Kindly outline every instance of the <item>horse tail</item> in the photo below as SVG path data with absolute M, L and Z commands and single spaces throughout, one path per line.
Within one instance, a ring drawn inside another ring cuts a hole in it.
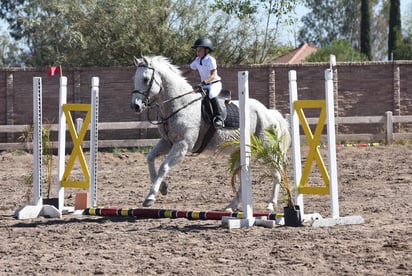
M 275 120 L 275 124 L 273 124 L 273 127 L 276 128 L 277 133 L 279 138 L 281 142 L 280 146 L 283 153 L 286 155 L 287 152 L 291 144 L 291 140 L 290 127 L 288 122 L 282 115 L 279 111 L 272 109 L 270 111 L 271 115 Z

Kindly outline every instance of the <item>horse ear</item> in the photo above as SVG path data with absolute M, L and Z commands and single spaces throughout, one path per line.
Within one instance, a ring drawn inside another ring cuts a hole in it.
M 142 56 L 143 62 L 147 65 L 149 65 L 149 63 L 148 59 L 144 56 Z
M 134 55 L 134 62 L 135 66 L 138 66 L 142 61 L 136 57 Z

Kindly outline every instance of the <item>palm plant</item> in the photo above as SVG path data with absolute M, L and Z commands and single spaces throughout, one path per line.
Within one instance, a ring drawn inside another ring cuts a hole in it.
M 47 194 L 47 198 L 49 198 L 51 189 L 51 181 L 53 165 L 53 153 L 51 137 L 51 124 L 48 126 L 42 128 L 42 138 L 43 162 L 47 167 L 47 176 L 46 174 L 47 179 L 43 180 L 48 184 Z M 26 132 L 21 135 L 17 140 L 23 143 L 29 143 L 33 141 L 34 127 L 32 123 L 28 128 Z M 29 184 L 33 182 L 33 172 L 31 172 L 31 176 L 27 177 L 26 178 L 25 182 Z
M 250 145 L 249 145 L 251 157 L 254 163 L 260 163 L 260 167 L 263 171 L 262 177 L 271 179 L 276 178 L 276 173 L 280 173 L 281 181 L 280 186 L 282 187 L 286 194 L 287 207 L 295 209 L 293 190 L 293 187 L 290 185 L 288 177 L 288 161 L 285 149 L 282 149 L 282 140 L 284 137 L 278 134 L 278 130 L 275 128 L 269 128 L 265 130 L 265 138 L 263 139 L 255 135 L 251 135 Z M 230 156 L 229 165 L 232 176 L 232 187 L 234 187 L 234 182 L 236 174 L 240 171 L 240 141 L 238 138 L 231 141 L 224 143 L 223 147 L 233 146 L 237 147 Z

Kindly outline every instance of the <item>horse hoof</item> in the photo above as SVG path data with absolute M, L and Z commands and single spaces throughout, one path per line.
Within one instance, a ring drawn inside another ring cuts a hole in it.
M 160 186 L 159 190 L 162 195 L 167 195 L 168 191 L 168 187 L 167 182 L 166 184 L 163 180 Z
M 154 205 L 155 201 L 154 199 L 145 199 L 144 203 L 143 201 L 143 206 L 145 207 L 149 207 L 153 205 Z
M 237 199 L 234 199 L 223 209 L 227 211 L 233 211 L 231 212 L 238 210 L 238 206 L 239 202 Z

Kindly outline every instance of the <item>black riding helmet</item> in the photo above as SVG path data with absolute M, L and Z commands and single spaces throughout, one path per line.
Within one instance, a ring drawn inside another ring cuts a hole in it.
M 196 49 L 198 47 L 203 47 L 209 49 L 210 53 L 211 52 L 214 50 L 213 45 L 210 39 L 204 38 L 200 38 L 196 40 L 194 44 L 191 48 Z

